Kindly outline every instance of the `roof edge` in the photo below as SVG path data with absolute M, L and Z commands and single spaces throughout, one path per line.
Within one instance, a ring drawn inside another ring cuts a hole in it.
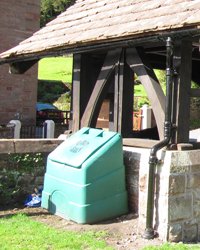
M 200 36 L 200 31 L 199 27 L 195 27 L 197 28 L 193 28 L 169 31 L 165 31 L 157 33 L 157 34 L 139 37 L 122 39 L 119 40 L 113 39 L 109 41 L 105 42 L 102 41 L 98 43 L 94 43 L 89 45 L 85 44 L 81 46 L 80 44 L 72 47 L 58 47 L 54 49 L 53 48 L 45 51 L 41 51 L 33 53 L 29 53 L 20 55 L 14 55 L 12 54 L 8 57 L 0 58 L 0 65 L 8 63 L 11 64 L 16 62 L 18 63 L 26 61 L 34 61 L 39 60 L 45 57 L 52 57 L 61 56 L 64 54 L 71 54 L 91 52 L 91 51 L 98 50 L 98 51 L 118 48 L 121 47 L 131 47 L 141 45 L 141 47 L 144 43 L 151 42 L 165 42 L 166 38 L 170 36 L 175 39 L 185 38 L 187 39 L 196 36 Z

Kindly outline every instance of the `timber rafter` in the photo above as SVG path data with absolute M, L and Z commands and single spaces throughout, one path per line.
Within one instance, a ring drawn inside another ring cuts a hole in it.
M 73 108 L 74 115 L 73 124 L 73 131 L 77 130 L 81 127 L 89 126 L 90 127 L 95 127 L 101 105 L 105 97 L 112 82 L 109 78 L 114 77 L 114 92 L 113 123 L 112 130 L 122 133 L 123 136 L 127 137 L 131 137 L 131 131 L 133 126 L 132 122 L 133 100 L 133 91 L 134 73 L 136 73 L 144 87 L 151 102 L 159 133 L 160 140 L 163 138 L 164 109 L 165 107 L 165 96 L 152 68 L 149 63 L 144 51 L 140 48 L 131 48 L 127 49 L 117 49 L 108 51 L 92 91 L 82 115 L 80 113 L 80 99 L 81 94 L 80 90 L 81 86 L 80 81 L 80 75 L 81 69 L 76 66 L 81 63 L 75 64 L 81 60 L 76 54 L 74 69 L 75 76 L 74 81 Z
M 127 49 L 127 62 L 132 70 L 136 73 L 145 89 L 148 97 L 151 103 L 158 129 L 160 139 L 164 139 L 163 128 L 164 121 L 165 103 L 165 96 L 157 78 L 145 55 L 144 51 L 140 48 L 139 49 L 133 48 L 129 48 L 131 49 Z

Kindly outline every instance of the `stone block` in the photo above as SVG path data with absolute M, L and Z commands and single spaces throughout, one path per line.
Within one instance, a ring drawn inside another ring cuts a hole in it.
M 183 235 L 183 241 L 186 242 L 197 242 L 198 240 L 198 228 L 197 224 L 192 225 L 188 224 L 190 225 L 185 224 L 184 226 Z
M 192 189 L 200 187 L 200 173 L 195 173 L 197 174 L 191 174 L 187 176 L 187 188 L 192 188 Z
M 186 186 L 186 178 L 184 174 L 179 174 L 181 175 L 173 175 L 169 176 L 169 194 L 172 195 L 180 194 L 185 192 Z
M 193 201 L 192 196 L 191 194 L 187 194 L 182 196 L 176 197 L 169 197 L 169 222 L 174 222 L 179 220 L 183 220 L 187 219 L 192 218 L 193 212 Z
M 168 209 L 167 211 L 168 205 L 168 196 L 156 195 L 155 198 L 155 204 L 154 213 L 155 223 L 158 224 L 162 223 L 164 226 L 164 224 L 167 225 L 168 223 Z
M 168 234 L 168 240 L 171 242 L 178 242 L 182 241 L 182 224 L 178 223 L 179 224 L 173 224 L 169 225 Z
M 192 150 L 188 152 L 190 160 L 190 165 L 192 165 L 190 166 L 195 165 L 193 166 L 198 165 L 200 164 L 200 150 L 198 149 L 196 150 Z
M 139 196 L 139 216 L 142 217 L 146 217 L 146 211 L 147 199 L 147 195 L 145 193 L 141 193 L 140 191 Z
M 175 151 L 177 152 L 173 152 L 171 156 L 171 160 L 170 173 L 184 173 L 189 172 L 190 168 L 190 157 L 188 151 Z
M 190 167 L 192 173 L 195 172 L 196 173 L 200 172 L 200 165 L 198 164 L 196 165 L 191 165 L 191 169 Z

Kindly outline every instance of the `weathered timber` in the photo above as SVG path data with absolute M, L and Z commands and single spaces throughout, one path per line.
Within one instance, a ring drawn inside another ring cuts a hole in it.
M 192 61 L 192 42 L 188 40 L 182 40 L 180 51 L 181 59 L 180 68 L 176 68 L 179 74 L 178 95 L 177 106 L 177 120 L 176 124 L 177 128 L 176 139 L 176 143 L 184 143 L 189 141 L 189 128 L 190 106 L 190 93 L 191 83 Z
M 57 139 L 18 139 L 20 140 L 14 139 L 1 139 L 0 142 L 0 153 L 25 153 L 50 152 L 54 150 L 59 144 L 63 142 L 63 140 Z
M 72 107 L 73 113 L 72 130 L 74 132 L 80 129 L 80 77 L 81 71 L 80 67 L 81 61 L 81 55 L 79 54 L 75 54 L 73 58 L 73 73 L 72 90 Z
M 91 95 L 81 120 L 81 127 L 88 126 L 93 126 L 97 123 L 96 122 L 102 102 L 106 95 L 108 91 L 109 85 L 109 78 L 111 75 L 115 67 L 115 65 L 119 60 L 120 55 L 121 53 L 121 49 L 117 49 L 119 50 L 113 50 L 108 52 L 106 56 L 105 60 L 100 73 L 97 80 L 94 88 Z
M 165 106 L 165 96 L 157 78 L 142 49 L 130 48 L 131 49 L 127 49 L 127 62 L 132 70 L 136 73 L 144 87 L 147 93 L 147 95 L 151 103 L 153 111 L 157 125 L 160 139 L 164 139 L 164 132 L 163 130 Z
M 118 117 L 118 127 L 117 132 L 121 133 L 123 137 L 130 137 L 132 133 L 133 127 L 133 89 L 134 77 L 134 73 L 130 68 L 126 62 L 126 56 L 124 52 L 123 55 L 121 59 L 119 64 L 118 79 L 118 85 L 119 85 L 118 89 L 119 91 L 118 96 L 119 100 Z

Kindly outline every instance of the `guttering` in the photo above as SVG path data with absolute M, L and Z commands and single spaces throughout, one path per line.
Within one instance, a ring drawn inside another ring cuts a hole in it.
M 164 140 L 153 146 L 150 153 L 149 162 L 149 167 L 148 188 L 147 199 L 146 222 L 146 228 L 143 237 L 146 239 L 153 239 L 155 235 L 153 225 L 154 203 L 155 178 L 155 169 L 158 162 L 157 153 L 157 151 L 168 145 L 170 143 L 172 132 L 172 121 L 171 123 L 172 117 L 172 95 L 173 73 L 173 48 L 172 41 L 171 37 L 168 37 L 166 41 L 166 94 L 165 111 L 164 134 Z

